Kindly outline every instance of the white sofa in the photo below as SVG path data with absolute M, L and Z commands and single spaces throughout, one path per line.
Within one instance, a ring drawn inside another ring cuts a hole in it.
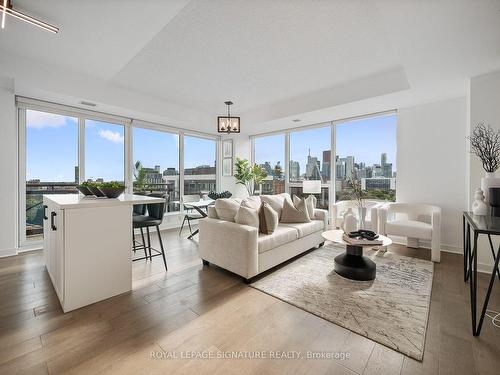
M 208 217 L 199 221 L 199 253 L 205 265 L 211 263 L 241 276 L 248 282 L 255 276 L 280 264 L 312 248 L 323 245 L 324 240 L 321 234 L 327 229 L 328 211 L 315 209 L 313 218 L 310 223 L 285 224 L 280 222 L 274 233 L 269 235 L 259 233 L 257 228 L 219 219 L 215 207 L 209 207 Z
M 441 224 L 441 207 L 424 204 L 396 203 L 390 203 L 378 209 L 378 217 L 379 225 L 378 232 L 387 235 L 401 236 L 407 238 L 407 247 L 419 248 L 419 239 L 430 240 L 431 244 L 431 260 L 435 262 L 440 262 Z
M 333 228 L 340 228 L 342 224 L 343 220 L 343 215 L 350 207 L 358 220 L 358 204 L 356 200 L 345 200 L 336 202 L 332 206 L 332 210 L 331 214 L 333 222 L 332 224 Z M 369 229 L 373 231 L 377 232 L 378 228 L 378 209 L 383 207 L 388 202 L 369 200 L 365 200 L 365 205 L 367 208 L 367 213 L 365 219 L 365 229 Z

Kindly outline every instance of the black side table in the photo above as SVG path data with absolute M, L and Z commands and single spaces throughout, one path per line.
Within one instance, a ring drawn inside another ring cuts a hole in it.
M 464 259 L 464 282 L 469 281 L 470 288 L 472 326 L 473 336 L 479 336 L 487 309 L 496 274 L 500 281 L 500 272 L 498 268 L 500 257 L 500 246 L 495 255 L 495 252 L 491 236 L 500 236 L 500 217 L 474 215 L 470 212 L 463 212 L 463 237 Z M 482 234 L 487 235 L 494 262 L 494 266 L 491 273 L 489 285 L 478 322 L 477 321 L 477 246 L 478 237 Z M 471 247 L 471 233 L 472 231 L 473 243 Z

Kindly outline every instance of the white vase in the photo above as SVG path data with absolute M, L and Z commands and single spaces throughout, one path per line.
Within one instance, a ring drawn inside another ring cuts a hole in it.
M 357 221 L 355 216 L 352 210 L 352 208 L 349 208 L 343 217 L 342 229 L 343 229 L 345 233 L 347 233 L 358 230 L 357 229 Z
M 489 189 L 493 187 L 500 187 L 500 178 L 496 177 L 494 172 L 485 172 L 485 177 L 481 178 L 481 189 L 483 192 L 485 199 L 486 204 L 489 204 Z
M 486 215 L 488 211 L 488 207 L 485 202 L 484 199 L 483 191 L 479 188 L 475 190 L 474 197 L 474 201 L 472 205 L 472 211 L 474 215 Z

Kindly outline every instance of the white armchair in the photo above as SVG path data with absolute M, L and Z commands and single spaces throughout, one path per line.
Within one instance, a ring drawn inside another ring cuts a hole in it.
M 390 203 L 378 210 L 378 232 L 387 235 L 403 236 L 407 238 L 407 247 L 419 248 L 419 239 L 431 240 L 431 259 L 435 262 L 440 262 L 441 224 L 441 207 L 424 204 L 396 203 Z
M 343 214 L 350 208 L 352 208 L 354 214 L 359 220 L 358 215 L 358 206 L 357 201 L 353 200 L 342 200 L 344 201 L 339 201 L 333 204 L 331 212 L 332 220 L 332 224 L 334 229 L 338 228 L 342 225 L 343 219 Z M 378 229 L 378 208 L 384 207 L 383 206 L 388 203 L 384 202 L 367 200 L 366 199 L 365 204 L 367 208 L 367 212 L 365 220 L 366 228 L 362 229 L 368 229 L 372 230 L 376 232 Z

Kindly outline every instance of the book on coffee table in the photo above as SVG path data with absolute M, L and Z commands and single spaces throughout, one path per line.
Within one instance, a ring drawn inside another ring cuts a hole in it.
M 347 234 L 343 234 L 343 238 L 342 239 L 346 242 L 351 245 L 360 246 L 379 246 L 383 244 L 382 240 L 377 239 L 373 240 L 368 240 L 364 238 L 360 237 L 358 237 L 350 238 Z

